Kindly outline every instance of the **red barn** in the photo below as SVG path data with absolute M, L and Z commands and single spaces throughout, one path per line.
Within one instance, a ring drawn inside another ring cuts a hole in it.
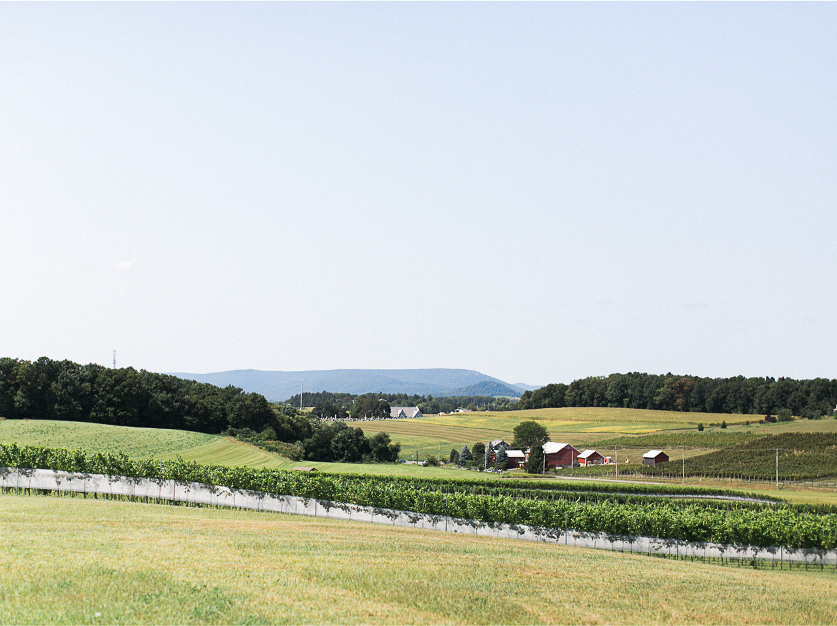
M 586 467 L 592 465 L 604 463 L 604 457 L 596 451 L 591 449 L 587 449 L 578 455 L 577 460 L 582 467 Z
M 579 455 L 579 451 L 568 443 L 548 442 L 543 445 L 544 452 L 546 459 L 546 464 L 548 468 L 565 467 L 571 467 L 577 459 Z
M 524 467 L 526 460 L 525 453 L 521 450 L 511 450 L 511 449 L 507 451 L 508 461 L 508 468 L 515 468 Z

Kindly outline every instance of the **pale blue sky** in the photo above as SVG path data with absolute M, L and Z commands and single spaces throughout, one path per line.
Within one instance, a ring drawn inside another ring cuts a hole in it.
M 107 364 L 115 347 L 120 365 L 164 371 L 457 367 L 479 370 L 510 382 L 548 383 L 620 371 L 674 372 L 708 376 L 753 375 L 837 378 L 837 243 L 837 5 L 832 3 L 494 4 L 1 4 L 0 13 L 0 354 L 29 359 L 44 356 Z

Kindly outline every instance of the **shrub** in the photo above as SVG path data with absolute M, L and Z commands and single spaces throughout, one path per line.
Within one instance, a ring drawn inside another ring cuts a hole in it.
M 704 430 L 704 425 L 701 423 L 699 423 L 697 427 L 697 429 L 699 432 L 703 432 Z
M 790 409 L 782 408 L 777 413 L 777 418 L 779 422 L 789 422 L 793 420 L 792 415 Z
M 721 422 L 720 428 L 725 429 L 727 428 L 727 424 L 724 419 L 724 421 Z

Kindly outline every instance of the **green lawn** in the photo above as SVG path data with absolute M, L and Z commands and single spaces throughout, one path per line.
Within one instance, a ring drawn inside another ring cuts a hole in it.
M 543 623 L 628 624 L 827 624 L 837 615 L 837 575 L 727 567 L 518 541 L 234 510 L 194 508 L 61 497 L 0 495 L 0 624 L 131 624 L 154 623 L 215 624 L 394 624 L 538 624 Z

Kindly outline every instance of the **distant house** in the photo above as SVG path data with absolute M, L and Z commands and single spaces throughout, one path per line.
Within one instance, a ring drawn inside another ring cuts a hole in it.
M 491 440 L 490 444 L 491 448 L 496 451 L 502 446 L 507 452 L 510 446 L 503 440 L 501 439 Z
M 565 467 L 571 467 L 578 458 L 579 451 L 568 443 L 552 442 L 548 442 L 543 445 L 543 449 L 546 459 L 546 464 L 548 468 Z
M 297 466 L 292 469 L 296 471 L 301 471 L 308 472 L 317 471 L 317 468 L 312 466 Z
M 643 464 L 651 466 L 655 466 L 659 464 L 664 463 L 669 461 L 669 457 L 663 451 L 657 450 L 651 450 L 643 455 Z
M 526 456 L 522 450 L 507 450 L 508 460 L 508 468 L 517 468 L 524 467 L 526 460 Z
M 596 451 L 591 449 L 587 449 L 578 455 L 577 459 L 581 467 L 586 467 L 592 465 L 604 463 L 604 457 Z
M 424 417 L 418 407 L 391 407 L 390 417 L 393 419 L 402 419 L 419 418 Z

